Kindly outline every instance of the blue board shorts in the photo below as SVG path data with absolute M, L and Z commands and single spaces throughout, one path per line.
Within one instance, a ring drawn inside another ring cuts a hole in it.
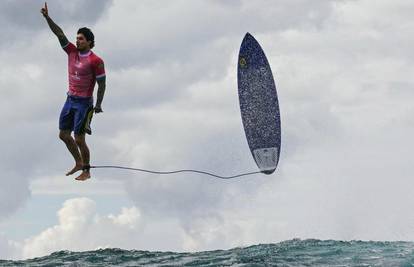
M 90 135 L 91 133 L 91 128 L 90 126 L 93 114 L 93 97 L 86 97 L 88 98 L 72 96 L 68 95 L 61 112 L 59 120 L 59 130 L 65 130 L 72 131 L 76 134 L 80 135 L 86 133 Z

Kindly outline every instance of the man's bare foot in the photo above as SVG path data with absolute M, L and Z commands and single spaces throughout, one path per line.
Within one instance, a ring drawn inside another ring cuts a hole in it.
M 83 169 L 83 165 L 81 164 L 76 164 L 74 168 L 68 172 L 67 171 L 66 176 L 72 175 L 72 174 L 76 173 L 76 172 L 81 170 Z
M 88 179 L 91 178 L 90 173 L 89 171 L 84 170 L 79 176 L 75 178 L 76 180 L 83 181 Z

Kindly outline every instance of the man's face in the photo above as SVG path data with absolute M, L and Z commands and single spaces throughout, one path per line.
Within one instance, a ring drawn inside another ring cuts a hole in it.
M 84 51 L 88 49 L 90 49 L 90 41 L 87 41 L 84 35 L 80 33 L 78 33 L 76 39 L 76 45 L 78 50 L 80 51 Z

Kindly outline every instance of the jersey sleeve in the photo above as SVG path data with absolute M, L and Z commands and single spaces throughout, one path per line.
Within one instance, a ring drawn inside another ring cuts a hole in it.
M 98 80 L 104 78 L 106 76 L 105 71 L 104 63 L 102 59 L 98 57 L 94 60 L 94 62 L 93 67 L 96 79 Z
M 62 46 L 62 48 L 69 56 L 69 54 L 77 51 L 77 49 L 75 45 L 70 42 L 66 43 L 68 44 Z

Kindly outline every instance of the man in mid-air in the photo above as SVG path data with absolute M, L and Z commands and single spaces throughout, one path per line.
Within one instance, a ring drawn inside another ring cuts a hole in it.
M 60 27 L 49 17 L 47 4 L 40 10 L 52 31 L 57 37 L 63 49 L 68 55 L 69 88 L 67 94 L 67 98 L 60 115 L 59 124 L 60 133 L 59 134 L 60 139 L 64 142 L 75 161 L 75 165 L 66 175 L 71 175 L 79 171 L 83 172 L 74 179 L 83 181 L 90 178 L 90 153 L 85 140 L 85 133 L 91 134 L 90 123 L 92 118 L 93 112 L 98 113 L 103 112 L 101 106 L 103 100 L 106 84 L 106 78 L 103 60 L 91 51 L 94 46 L 94 36 L 90 29 L 84 27 L 78 30 L 76 40 L 76 46 L 70 42 L 68 40 Z M 93 93 L 96 81 L 98 84 L 97 99 L 94 108 L 93 103 Z M 70 135 L 74 131 L 74 138 Z

